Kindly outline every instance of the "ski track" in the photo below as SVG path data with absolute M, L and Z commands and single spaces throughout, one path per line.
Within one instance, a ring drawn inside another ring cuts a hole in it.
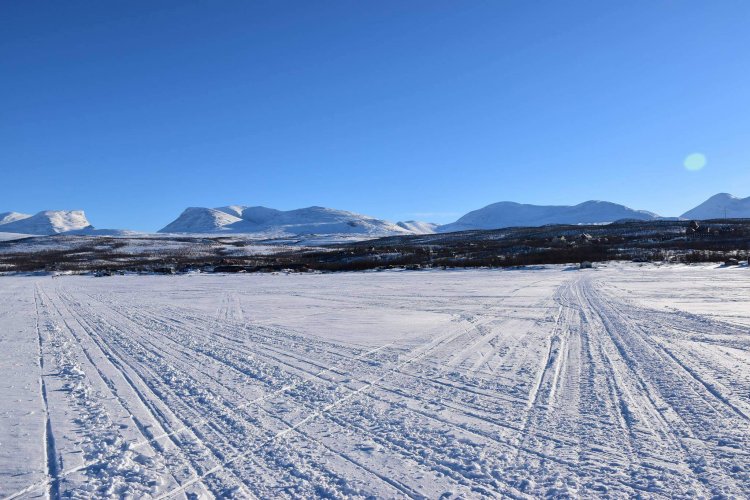
M 322 275 L 65 278 L 11 277 L 14 293 L 26 288 L 33 307 L 28 336 L 38 345 L 39 456 L 47 477 L 18 490 L 0 487 L 0 498 L 119 497 L 158 498 L 476 498 L 585 497 L 750 498 L 750 332 L 749 273 L 706 266 L 644 267 L 620 264 L 578 273 L 554 266 L 543 270 L 373 273 Z M 0 323 L 13 312 L 0 304 Z M 732 297 L 731 307 L 715 298 Z

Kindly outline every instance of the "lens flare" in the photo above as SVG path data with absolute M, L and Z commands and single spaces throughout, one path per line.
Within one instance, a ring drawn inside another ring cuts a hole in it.
M 684 161 L 684 166 L 687 170 L 692 171 L 697 171 L 702 169 L 706 165 L 707 159 L 705 155 L 701 153 L 692 153 L 687 156 Z

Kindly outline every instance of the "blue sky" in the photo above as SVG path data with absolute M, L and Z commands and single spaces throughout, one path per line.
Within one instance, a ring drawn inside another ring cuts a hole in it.
M 429 1 L 115 2 L 3 2 L 0 25 L 0 211 L 34 212 L 44 209 L 85 209 L 94 226 L 155 230 L 167 224 L 186 206 L 262 205 L 285 209 L 321 204 L 394 220 L 415 219 L 449 222 L 468 211 L 501 200 L 546 204 L 572 204 L 591 199 L 604 199 L 675 216 L 719 192 L 750 196 L 750 2 L 742 1 Z M 701 170 L 685 169 L 686 156 L 702 152 L 708 160 Z

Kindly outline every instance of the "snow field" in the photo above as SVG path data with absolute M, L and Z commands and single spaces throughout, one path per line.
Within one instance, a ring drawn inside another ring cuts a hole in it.
M 750 274 L 746 268 L 613 265 L 593 270 L 459 271 L 357 273 L 320 275 L 229 275 L 78 277 L 3 277 L 0 282 L 0 361 L 6 376 L 0 385 L 0 498 L 76 497 L 334 497 L 534 497 L 545 496 L 748 497 L 750 493 Z

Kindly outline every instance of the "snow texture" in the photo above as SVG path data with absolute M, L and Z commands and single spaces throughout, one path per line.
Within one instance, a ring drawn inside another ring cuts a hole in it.
M 746 267 L 614 265 L 580 272 L 560 266 L 537 270 L 385 272 L 331 274 L 219 276 L 0 277 L 0 362 L 4 375 L 0 384 L 0 497 L 145 498 L 248 497 L 267 498 L 476 497 L 749 498 L 750 488 L 750 272 Z
M 403 221 L 397 222 L 398 226 L 409 231 L 414 234 L 432 234 L 436 232 L 439 225 L 434 223 L 410 220 L 408 221 Z

